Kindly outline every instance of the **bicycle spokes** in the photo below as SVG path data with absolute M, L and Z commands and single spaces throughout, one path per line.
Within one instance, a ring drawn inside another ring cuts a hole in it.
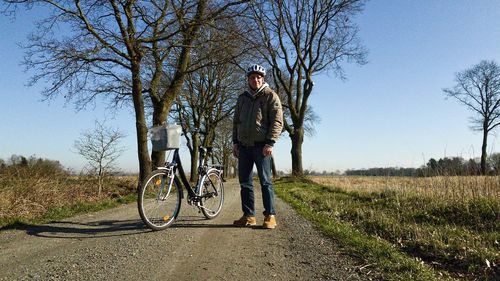
M 201 188 L 201 210 L 207 219 L 213 218 L 217 216 L 221 210 L 222 206 L 224 200 L 223 185 L 221 178 L 218 171 L 212 170 L 207 173 L 203 180 Z
M 173 180 L 173 178 L 167 170 L 155 170 L 152 174 L 140 188 L 138 206 L 141 217 L 147 226 L 155 230 L 163 229 L 172 224 L 179 211 L 181 202 L 181 193 L 177 184 Z

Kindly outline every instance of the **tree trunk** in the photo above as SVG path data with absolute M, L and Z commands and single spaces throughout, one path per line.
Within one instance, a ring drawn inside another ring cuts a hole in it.
M 487 149 L 487 142 L 488 132 L 487 127 L 484 127 L 483 125 L 483 139 L 481 153 L 481 175 L 485 175 L 487 174 L 486 167 Z
M 239 178 L 238 162 L 236 161 L 235 160 L 232 164 L 233 170 L 233 177 L 238 178 Z
M 152 151 L 151 154 L 152 168 L 155 169 L 164 165 L 165 161 L 165 151 Z
M 294 129 L 294 133 L 290 136 L 292 144 L 291 152 L 292 160 L 292 176 L 296 177 L 300 177 L 303 176 L 302 155 L 302 147 L 304 136 L 304 131 L 303 127 L 299 127 L 299 128 Z
M 137 143 L 138 147 L 139 173 L 139 178 L 138 187 L 144 182 L 151 171 L 151 161 L 148 153 L 147 134 L 148 131 L 145 118 L 144 107 L 144 102 L 142 94 L 142 85 L 140 75 L 140 63 L 132 63 L 132 92 L 133 100 L 136 122 L 136 131 Z
M 198 133 L 194 133 L 196 134 L 193 134 L 192 143 L 193 151 L 192 149 L 191 160 L 191 165 L 190 180 L 191 182 L 195 182 L 198 174 L 197 168 L 197 164 L 199 155 L 199 149 L 198 151 L 199 142 Z
M 153 126 L 161 125 L 165 122 L 173 102 L 171 101 L 153 101 L 153 117 L 152 115 Z M 151 151 L 151 158 L 152 164 L 154 168 L 159 167 L 164 165 L 165 161 L 165 151 Z
M 228 149 L 224 148 L 223 149 L 223 163 L 221 163 L 223 166 L 223 176 L 224 178 L 228 178 L 229 177 L 229 173 L 230 165 L 229 166 L 230 153 Z
M 102 192 L 103 175 L 102 167 L 100 165 L 98 173 L 98 197 L 100 197 Z

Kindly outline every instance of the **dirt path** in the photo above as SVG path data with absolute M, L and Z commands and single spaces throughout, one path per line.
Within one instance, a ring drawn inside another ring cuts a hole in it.
M 236 228 L 231 225 L 232 221 L 240 216 L 239 188 L 234 180 L 226 183 L 226 200 L 222 213 L 215 220 L 206 220 L 193 207 L 183 203 L 179 220 L 170 228 L 156 233 L 145 229 L 139 217 L 135 203 L 114 209 L 76 217 L 66 220 L 24 230 L 10 230 L 0 232 L 0 280 L 214 280 L 369 280 L 372 276 L 369 268 L 357 263 L 346 254 L 342 254 L 333 241 L 323 236 L 278 198 L 276 204 L 278 227 L 274 231 L 257 228 Z M 256 200 L 258 214 L 263 213 L 259 191 Z M 258 223 L 262 223 L 262 216 L 258 215 Z

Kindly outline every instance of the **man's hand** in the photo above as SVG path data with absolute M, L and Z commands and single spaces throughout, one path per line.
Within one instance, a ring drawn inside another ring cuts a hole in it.
M 238 158 L 239 152 L 239 148 L 238 144 L 233 144 L 233 155 L 237 158 Z
M 266 156 L 270 156 L 272 154 L 273 148 L 272 146 L 266 144 L 263 148 L 263 155 Z

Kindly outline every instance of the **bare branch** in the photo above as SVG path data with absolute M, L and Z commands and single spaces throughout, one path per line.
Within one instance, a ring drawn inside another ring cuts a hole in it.
M 481 61 L 480 63 L 464 71 L 457 73 L 455 78 L 456 84 L 453 88 L 443 89 L 443 91 L 447 96 L 455 98 L 457 100 L 473 113 L 471 119 L 471 129 L 483 132 L 483 138 L 481 160 L 481 170 L 483 175 L 486 174 L 486 151 L 488 134 L 500 124 L 500 67 L 495 61 Z

